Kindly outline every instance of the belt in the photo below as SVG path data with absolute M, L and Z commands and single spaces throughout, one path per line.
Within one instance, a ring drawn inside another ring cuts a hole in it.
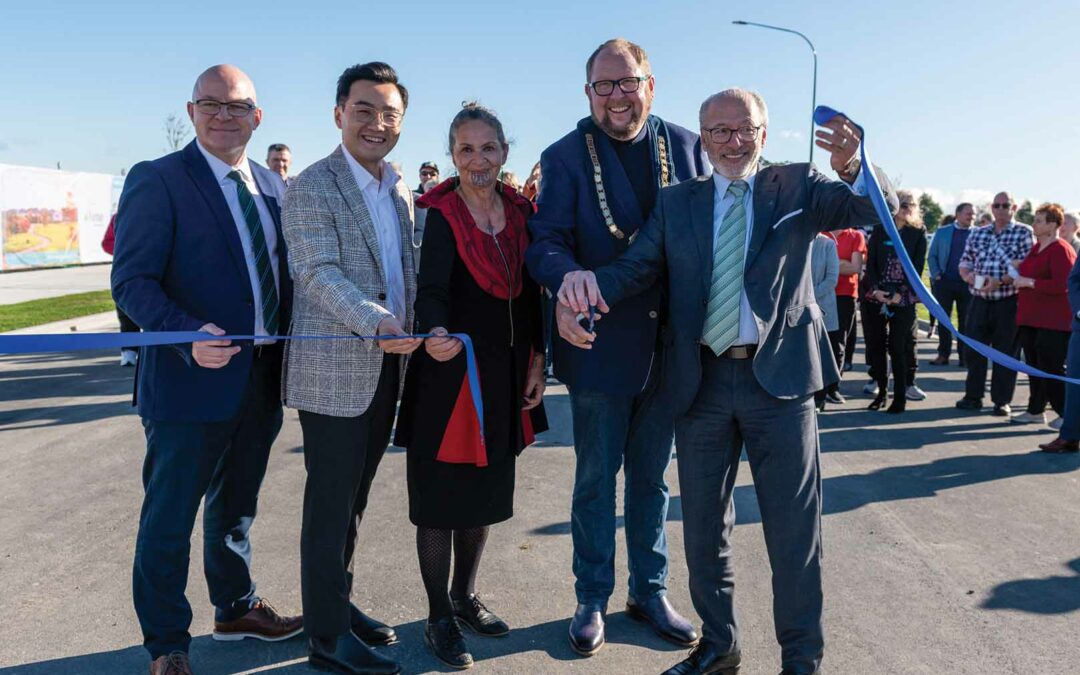
M 709 357 L 732 360 L 743 360 L 753 358 L 757 350 L 757 345 L 741 345 L 733 346 L 722 352 L 719 356 L 715 355 L 711 348 L 705 345 L 701 345 L 703 350 Z

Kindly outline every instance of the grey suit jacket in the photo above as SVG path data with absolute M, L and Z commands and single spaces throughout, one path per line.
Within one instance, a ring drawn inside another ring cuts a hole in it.
M 815 300 L 810 271 L 811 241 L 820 230 L 845 228 L 879 222 L 869 199 L 856 196 L 845 184 L 827 179 L 806 163 L 764 167 L 755 178 L 752 205 L 754 210 L 753 229 L 744 267 L 744 287 L 758 327 L 759 344 L 752 368 L 762 388 L 779 399 L 794 399 L 812 394 L 840 378 L 828 342 L 821 310 Z M 701 343 L 712 270 L 714 184 L 710 176 L 662 189 L 650 218 L 630 247 L 618 260 L 595 271 L 602 295 L 610 305 L 646 289 L 663 275 L 666 279 L 669 304 L 668 321 L 660 336 L 665 347 L 659 395 L 667 397 L 677 417 L 687 412 L 695 397 L 701 380 Z M 880 171 L 876 172 L 894 212 L 898 204 L 888 179 Z
M 339 336 L 376 334 L 378 324 L 391 314 L 385 307 L 387 291 L 378 236 L 358 185 L 339 146 L 332 154 L 307 168 L 288 187 L 282 209 L 283 232 L 289 248 L 289 267 L 294 279 L 292 335 Z M 364 413 L 372 401 L 380 375 L 384 353 L 373 340 L 295 340 L 286 344 L 282 393 L 286 406 L 325 415 L 351 417 Z M 416 285 L 411 210 L 398 189 L 392 193 L 401 226 L 401 250 L 407 315 L 402 327 L 412 330 Z M 402 384 L 406 358 L 401 358 Z
M 829 332 L 839 330 L 839 322 L 838 318 L 835 288 L 839 277 L 839 261 L 836 242 L 826 236 L 822 235 L 814 238 L 812 242 L 811 257 L 811 274 L 815 299 L 822 311 L 826 328 Z

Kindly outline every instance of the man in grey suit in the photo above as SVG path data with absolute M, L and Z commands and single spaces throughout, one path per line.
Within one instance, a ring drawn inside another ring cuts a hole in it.
M 398 141 L 409 95 L 390 65 L 376 61 L 348 68 L 338 80 L 334 120 L 342 132 L 342 145 L 300 174 L 285 195 L 282 230 L 290 248 L 289 264 L 294 278 L 294 334 L 327 336 L 402 335 L 412 326 L 416 284 L 412 239 L 411 192 L 399 188 L 400 178 L 384 159 Z M 392 628 L 369 617 L 349 602 L 353 578 L 349 571 L 358 527 L 379 462 L 388 444 L 407 355 L 420 345 L 419 339 L 355 340 L 306 340 L 289 343 L 285 356 L 283 392 L 286 405 L 299 410 L 307 472 L 301 538 L 302 595 L 311 664 L 340 673 L 381 675 L 400 672 L 396 663 L 368 648 L 369 644 L 389 644 L 397 639 Z
M 663 190 L 649 220 L 626 253 L 610 265 L 568 278 L 559 292 L 560 301 L 581 312 L 592 304 L 603 310 L 666 277 L 670 318 L 660 337 L 666 346 L 660 394 L 668 397 L 677 418 L 675 431 L 691 597 L 704 625 L 701 643 L 666 674 L 736 673 L 740 665 L 739 638 L 733 603 L 734 578 L 729 538 L 735 520 L 732 493 L 744 443 L 754 480 L 772 572 L 775 630 L 782 649 L 783 675 L 807 675 L 817 672 L 823 653 L 820 514 L 821 496 L 818 437 L 812 394 L 839 379 L 820 308 L 815 301 L 810 273 L 811 242 L 820 230 L 846 228 L 878 221 L 863 185 L 857 151 L 861 135 L 851 122 L 839 116 L 817 132 L 817 145 L 831 153 L 831 164 L 845 183 L 828 180 L 806 163 L 766 166 L 759 158 L 767 136 L 767 109 L 759 94 L 731 88 L 706 99 L 700 110 L 701 135 L 715 174 Z M 583 330 L 571 342 L 595 339 Z

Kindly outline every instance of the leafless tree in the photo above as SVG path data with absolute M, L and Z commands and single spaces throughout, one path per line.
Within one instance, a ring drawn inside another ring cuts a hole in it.
M 164 124 L 167 146 L 167 151 L 176 151 L 181 149 L 190 133 L 190 129 L 186 120 L 177 114 L 173 113 L 166 118 Z

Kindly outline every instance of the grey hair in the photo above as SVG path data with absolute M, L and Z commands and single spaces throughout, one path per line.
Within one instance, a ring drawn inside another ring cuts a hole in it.
M 457 113 L 451 123 L 448 135 L 448 150 L 452 156 L 456 138 L 456 133 L 458 128 L 467 121 L 480 121 L 486 124 L 495 131 L 500 145 L 504 146 L 508 145 L 502 124 L 493 110 L 483 106 L 475 101 L 467 101 L 462 103 L 462 110 Z
M 764 99 L 758 92 L 737 87 L 725 89 L 710 96 L 702 103 L 699 112 L 699 123 L 703 123 L 706 112 L 711 105 L 723 99 L 732 98 L 748 104 L 752 104 L 757 110 L 761 117 L 761 123 L 767 126 L 768 122 L 768 110 Z
M 1080 224 L 1080 217 L 1077 213 L 1071 212 L 1065 212 L 1065 220 L 1067 224 L 1070 220 L 1073 224 Z

